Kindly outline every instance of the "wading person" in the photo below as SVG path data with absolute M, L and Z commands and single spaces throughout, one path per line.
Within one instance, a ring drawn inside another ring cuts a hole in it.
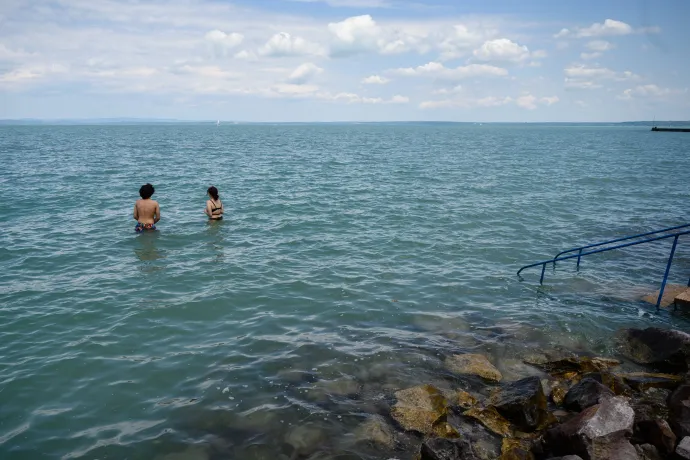
M 212 186 L 208 188 L 207 193 L 210 199 L 206 201 L 206 207 L 204 213 L 212 220 L 221 220 L 223 216 L 224 209 L 222 201 L 220 200 L 218 191 L 216 187 Z
M 134 206 L 133 217 L 137 222 L 135 229 L 136 232 L 141 232 L 156 229 L 155 225 L 160 219 L 160 210 L 158 202 L 151 199 L 151 197 L 155 191 L 153 186 L 147 183 L 140 188 L 139 192 L 141 199 L 137 200 Z

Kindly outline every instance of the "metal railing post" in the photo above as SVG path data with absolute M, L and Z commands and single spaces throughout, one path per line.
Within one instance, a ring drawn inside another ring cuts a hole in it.
M 578 253 L 577 264 L 576 271 L 579 271 L 581 258 L 582 252 L 582 248 L 580 248 Z
M 540 279 L 540 284 L 543 284 L 544 275 L 545 273 L 546 264 L 545 262 L 542 266 L 541 278 Z
M 663 280 L 661 286 L 656 306 L 657 313 L 659 310 L 663 295 L 667 281 L 677 244 L 679 235 L 676 235 L 674 239 L 670 255 L 667 264 Z

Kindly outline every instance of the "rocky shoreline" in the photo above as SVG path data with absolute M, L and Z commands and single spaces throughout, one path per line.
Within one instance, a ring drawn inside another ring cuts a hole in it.
M 483 354 L 461 354 L 447 357 L 444 363 L 446 369 L 458 378 L 458 382 L 466 382 L 463 377 L 478 378 L 484 385 L 483 391 L 470 388 L 440 389 L 428 384 L 397 391 L 390 413 L 391 423 L 379 416 L 369 419 L 361 428 L 358 439 L 392 448 L 397 427 L 418 437 L 421 442 L 417 459 L 422 460 L 557 460 L 623 460 L 690 459 L 690 335 L 677 330 L 649 328 L 622 330 L 615 339 L 622 356 L 646 368 L 643 372 L 623 372 L 618 359 L 571 355 L 551 359 L 546 352 L 523 358 L 525 365 L 545 373 L 543 377 L 533 375 L 505 384 L 501 373 Z

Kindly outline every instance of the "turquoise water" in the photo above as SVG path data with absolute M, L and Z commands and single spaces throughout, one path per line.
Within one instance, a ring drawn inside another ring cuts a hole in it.
M 653 310 L 638 300 L 640 294 L 658 287 L 671 241 L 589 257 L 578 274 L 568 262 L 549 272 L 541 290 L 536 268 L 520 283 L 514 274 L 521 265 L 553 256 L 559 249 L 687 222 L 690 134 L 652 133 L 645 126 L 431 125 L 220 125 L 0 127 L 0 151 L 0 458 L 151 459 L 182 451 L 190 458 L 301 458 L 314 451 L 349 452 L 349 458 L 410 458 L 413 443 L 384 453 L 352 444 L 351 433 L 369 413 L 387 413 L 394 390 L 424 382 L 452 385 L 440 362 L 447 353 L 474 350 L 488 354 L 500 367 L 527 350 L 560 347 L 583 352 L 612 353 L 611 334 L 620 327 L 659 324 L 688 327 L 682 315 L 648 315 Z M 163 213 L 158 232 L 136 236 L 131 211 L 141 183 L 152 182 Z M 224 222 L 207 223 L 203 211 L 207 186 L 218 186 L 227 211 Z M 690 241 L 681 241 L 670 279 L 684 284 L 690 274 Z M 289 446 L 304 425 L 317 434 L 300 457 Z

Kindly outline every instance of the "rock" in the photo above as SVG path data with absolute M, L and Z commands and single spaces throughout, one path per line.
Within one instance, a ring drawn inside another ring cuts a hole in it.
M 690 437 L 686 436 L 681 440 L 676 448 L 676 455 L 683 459 L 690 459 Z
M 449 412 L 448 421 L 460 434 L 460 439 L 464 440 L 470 443 L 475 456 L 480 460 L 495 460 L 500 456 L 501 450 L 501 441 L 502 437 L 491 432 L 475 419 Z
M 564 399 L 564 406 L 567 410 L 579 412 L 591 406 L 598 404 L 602 398 L 613 397 L 613 392 L 605 386 L 593 379 L 589 378 L 585 378 L 570 388 Z
M 629 386 L 638 391 L 643 391 L 652 388 L 657 388 L 674 389 L 681 383 L 682 377 L 677 375 L 639 372 L 632 373 L 618 374 Z
M 620 362 L 616 360 L 605 358 L 573 357 L 570 357 L 539 364 L 535 363 L 534 365 L 556 377 L 571 380 L 578 379 L 578 376 L 589 373 L 605 371 L 620 364 Z
M 654 388 L 649 389 L 636 395 L 631 401 L 631 405 L 635 412 L 635 421 L 665 419 L 669 419 L 669 413 L 667 403 L 671 394 L 670 390 Z
M 654 446 L 658 452 L 664 455 L 669 455 L 673 453 L 676 445 L 676 436 L 673 432 L 668 424 L 665 420 L 644 420 L 635 423 L 634 428 L 634 439 L 640 444 L 650 444 Z
M 491 431 L 501 436 L 505 437 L 513 435 L 513 430 L 507 420 L 499 414 L 495 407 L 491 406 L 486 408 L 478 407 L 473 408 L 463 413 L 463 415 L 475 419 Z
M 489 381 L 498 382 L 502 379 L 502 375 L 489 361 L 484 355 L 477 354 L 450 355 L 445 361 L 445 367 L 450 371 L 456 374 L 467 375 L 475 375 L 483 378 Z
M 593 445 L 592 452 L 590 456 L 590 460 L 640 460 L 636 449 L 627 439 L 622 438 L 612 442 L 605 440 L 595 441 Z
M 595 380 L 608 388 L 616 395 L 632 396 L 633 392 L 632 388 L 628 385 L 625 382 L 620 376 L 606 371 L 595 372 L 582 375 L 582 379 L 591 378 Z
M 608 457 L 601 457 L 601 452 L 613 452 L 610 447 L 622 440 L 631 447 L 634 455 L 632 459 L 637 458 L 637 454 L 626 438 L 632 434 L 634 418 L 634 413 L 628 402 L 627 398 L 620 396 L 603 399 L 600 404 L 587 408 L 572 419 L 547 431 L 544 439 L 546 452 L 555 455 L 563 455 L 578 454 L 586 460 L 595 458 L 604 460 Z M 629 452 L 628 446 L 623 443 L 618 447 L 623 452 Z
M 373 416 L 361 424 L 356 428 L 354 433 L 356 442 L 364 442 L 383 446 L 389 449 L 393 449 L 395 445 L 394 429 L 380 416 Z
M 325 439 L 325 434 L 318 426 L 312 423 L 306 423 L 308 424 L 296 426 L 288 432 L 284 441 L 289 445 L 293 447 L 294 451 L 293 457 L 303 455 L 308 455 L 314 452 Z
M 569 387 L 563 382 L 559 382 L 554 386 L 552 387 L 551 398 L 554 403 L 558 405 L 562 405 L 569 389 Z
M 334 380 L 321 380 L 315 384 L 315 390 L 321 390 L 327 394 L 339 396 L 354 396 L 358 395 L 362 388 L 359 382 L 351 378 L 342 378 Z
M 463 390 L 456 390 L 456 401 L 457 405 L 464 409 L 470 409 L 478 404 L 478 399 L 469 393 Z
M 512 359 L 508 358 L 506 359 L 501 359 L 498 364 L 498 368 L 502 375 L 504 381 L 513 381 L 532 376 L 544 377 L 544 372 L 537 368 L 518 359 Z
M 395 393 L 397 401 L 391 410 L 391 415 L 405 430 L 412 431 L 416 431 L 423 434 L 429 434 L 433 432 L 435 424 L 445 422 L 448 410 L 448 404 L 446 399 L 438 389 L 430 385 L 422 385 L 399 391 Z
M 536 376 L 525 378 L 503 386 L 493 394 L 490 399 L 490 403 L 497 411 L 501 415 L 521 430 L 527 432 L 533 431 L 542 425 L 547 419 L 547 401 L 543 391 L 540 378 Z
M 688 359 L 690 355 L 690 334 L 675 330 L 651 327 L 646 329 L 628 329 L 621 332 L 619 338 L 622 353 L 637 363 L 650 365 L 660 370 L 669 372 L 688 372 Z
M 425 441 L 421 446 L 419 460 L 472 460 L 476 459 L 471 447 L 467 441 L 450 440 L 442 438 L 432 438 Z
M 680 439 L 690 436 L 690 384 L 683 384 L 676 389 L 669 397 L 668 401 L 669 417 L 669 423 L 677 437 Z
M 653 445 L 649 444 L 634 445 L 640 460 L 663 460 L 657 449 Z
M 548 459 L 546 460 L 583 460 L 580 456 L 576 455 L 566 455 L 568 456 L 558 457 L 551 457 Z
M 504 438 L 502 442 L 501 457 L 500 455 L 499 460 L 534 460 L 534 456 L 531 451 L 531 444 L 529 441 L 512 438 Z

